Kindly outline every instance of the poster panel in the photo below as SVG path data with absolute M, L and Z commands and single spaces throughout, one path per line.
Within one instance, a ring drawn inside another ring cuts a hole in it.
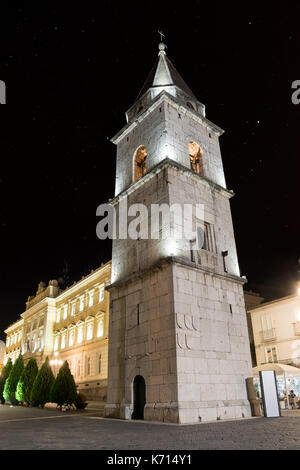
M 279 403 L 277 386 L 276 377 L 275 371 L 260 371 L 259 373 L 261 388 L 263 404 L 264 414 L 265 417 L 279 417 L 281 416 Z

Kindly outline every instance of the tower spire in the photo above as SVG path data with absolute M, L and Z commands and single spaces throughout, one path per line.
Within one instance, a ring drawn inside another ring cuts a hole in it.
M 197 99 L 193 93 L 184 81 L 171 62 L 168 58 L 165 51 L 167 47 L 165 43 L 161 41 L 158 46 L 159 50 L 158 54 L 158 58 L 153 67 L 136 100 L 136 101 L 140 99 L 149 89 L 164 89 L 168 90 L 172 87 L 176 87 L 181 90 L 187 95 L 193 99 Z M 157 32 L 161 35 L 161 40 L 164 34 L 160 31 Z
M 165 49 L 167 48 L 166 44 L 162 42 L 160 42 L 158 48 L 159 46 L 159 55 L 163 54 L 166 55 Z
M 158 48 L 159 46 L 159 55 L 163 55 L 164 54 L 165 56 L 166 52 L 165 54 L 165 49 L 167 48 L 166 44 L 163 42 L 163 38 L 166 36 L 162 33 L 164 32 L 159 31 L 158 32 L 160 35 L 160 42 Z

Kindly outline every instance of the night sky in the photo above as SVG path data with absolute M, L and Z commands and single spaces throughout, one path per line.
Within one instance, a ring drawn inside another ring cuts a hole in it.
M 69 3 L 41 2 L 35 5 L 6 10 L 1 6 L 1 24 L 0 79 L 7 83 L 7 105 L 1 107 L 0 206 L 1 261 L 0 280 L 0 338 L 4 339 L 3 330 L 24 311 L 27 297 L 36 293 L 38 282 L 60 277 L 66 262 L 71 282 L 76 281 L 111 258 L 111 242 L 97 240 L 95 229 L 97 224 L 96 207 L 114 195 L 115 147 L 109 140 L 125 125 L 125 111 L 132 105 L 157 57 L 160 29 L 164 32 L 168 56 L 201 103 L 205 103 L 207 118 L 225 130 L 220 141 L 227 186 L 236 193 L 231 203 L 241 273 L 249 279 L 248 287 L 270 299 L 293 293 L 298 276 L 299 242 L 299 189 L 300 107 L 291 103 L 292 82 L 300 79 L 300 2 L 215 2 L 193 1 L 180 2 L 158 1 L 101 1 L 97 2 Z

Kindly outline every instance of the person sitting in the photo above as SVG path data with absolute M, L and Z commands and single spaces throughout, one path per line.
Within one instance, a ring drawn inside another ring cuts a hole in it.
M 289 399 L 289 404 L 291 405 L 292 409 L 296 409 L 297 408 L 296 401 L 296 396 L 293 390 L 291 390 L 289 396 L 288 395 Z

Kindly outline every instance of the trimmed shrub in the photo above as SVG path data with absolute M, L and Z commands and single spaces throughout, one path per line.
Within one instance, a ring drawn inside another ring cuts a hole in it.
M 13 366 L 11 358 L 9 358 L 5 366 L 3 367 L 0 378 L 0 400 L 3 405 L 5 402 L 5 398 L 4 400 L 3 394 L 5 383 L 8 377 Z
M 86 403 L 87 398 L 85 394 L 81 392 L 80 391 L 77 395 L 76 399 L 74 403 L 75 407 L 78 409 L 85 409 L 88 404 L 87 401 Z
M 16 397 L 19 402 L 24 402 L 31 405 L 30 399 L 30 395 L 34 381 L 36 377 L 38 372 L 38 368 L 36 360 L 32 358 L 28 362 L 24 369 L 22 374 L 17 384 Z
M 18 401 L 16 397 L 16 390 L 18 382 L 22 373 L 24 369 L 24 364 L 23 359 L 21 353 L 13 365 L 13 366 L 5 383 L 3 394 L 5 401 L 10 401 L 12 405 L 17 405 Z
M 55 380 L 52 386 L 50 393 L 50 399 L 52 403 L 57 403 L 61 410 L 63 405 L 71 405 L 75 402 L 77 395 L 76 385 L 73 376 L 70 371 L 69 366 L 66 360 L 61 367 Z
M 50 390 L 53 384 L 55 379 L 52 371 L 50 366 L 48 356 L 38 372 L 34 381 L 32 387 L 30 395 L 30 401 L 33 406 L 40 406 L 43 408 L 46 403 L 50 401 Z

